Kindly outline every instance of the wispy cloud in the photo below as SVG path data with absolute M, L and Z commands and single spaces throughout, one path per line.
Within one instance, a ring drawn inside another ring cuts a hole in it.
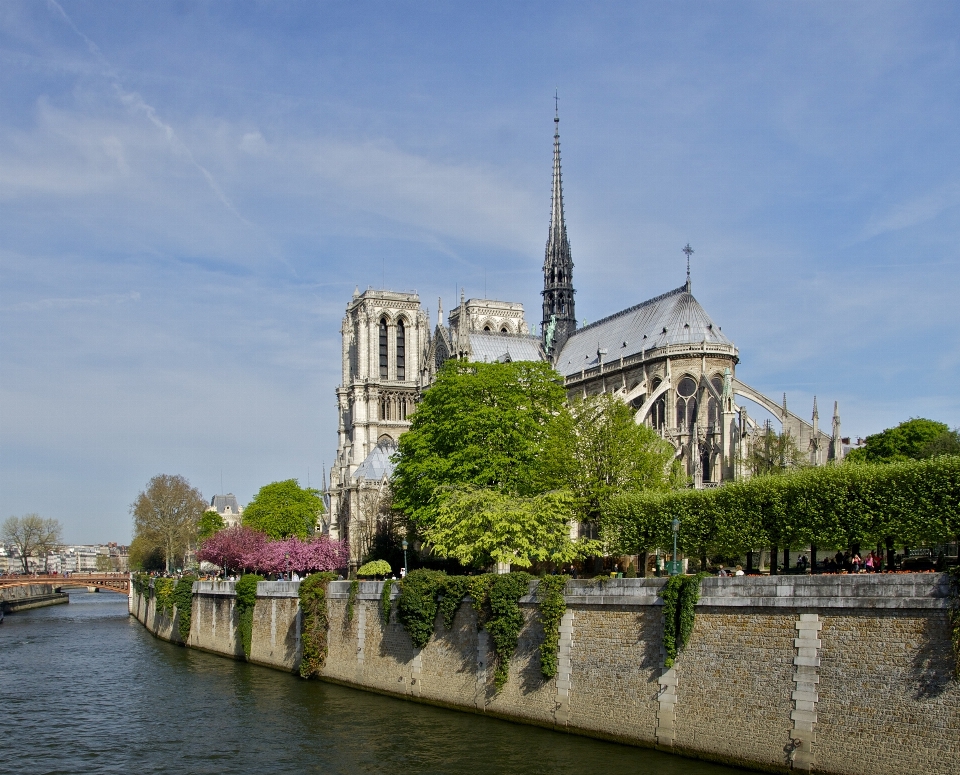
M 919 197 L 897 204 L 883 213 L 868 220 L 863 230 L 863 239 L 870 239 L 888 233 L 916 226 L 933 220 L 948 210 L 960 206 L 960 183 L 949 183 Z
M 49 310 L 62 310 L 74 308 L 107 306 L 141 301 L 141 294 L 136 291 L 124 294 L 107 294 L 98 296 L 65 298 L 48 298 L 21 302 L 8 307 L 8 311 L 21 312 L 37 312 Z

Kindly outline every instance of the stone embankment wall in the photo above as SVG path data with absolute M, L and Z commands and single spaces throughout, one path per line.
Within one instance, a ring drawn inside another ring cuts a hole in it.
M 5 612 L 12 612 L 53 605 L 69 603 L 69 596 L 65 593 L 56 592 L 53 584 L 43 584 L 39 583 L 20 586 L 0 588 L 0 604 Z
M 329 588 L 329 653 L 324 672 L 325 679 L 429 703 L 770 771 L 802 770 L 849 775 L 900 775 L 907 772 L 960 773 L 960 691 L 950 639 L 950 598 L 944 576 L 912 575 L 711 578 L 704 581 L 691 640 L 671 670 L 663 669 L 661 580 L 572 581 L 566 589 L 567 610 L 561 625 L 558 677 L 548 681 L 541 678 L 538 651 L 543 635 L 532 596 L 521 600 L 526 620 L 504 689 L 494 693 L 491 645 L 470 604 L 462 605 L 449 631 L 438 618 L 434 636 L 424 649 L 416 651 L 394 614 L 386 625 L 380 615 L 381 583 L 361 582 L 351 621 L 346 617 L 349 582 L 333 582 Z M 254 616 L 252 661 L 286 670 L 297 669 L 300 647 L 296 583 L 260 582 Z M 189 645 L 234 657 L 241 656 L 232 584 L 196 583 Z M 133 611 L 157 636 L 176 641 L 174 620 L 156 615 L 138 596 Z

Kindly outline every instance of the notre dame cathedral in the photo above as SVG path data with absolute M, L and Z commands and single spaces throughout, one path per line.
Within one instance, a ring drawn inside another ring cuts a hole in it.
M 555 119 L 551 213 L 543 270 L 541 335 L 531 335 L 521 303 L 461 298 L 444 323 L 441 302 L 433 331 L 418 294 L 378 290 L 354 291 L 342 323 L 342 383 L 337 389 L 339 416 L 337 459 L 331 469 L 326 529 L 332 537 L 349 538 L 355 560 L 367 553 L 374 517 L 387 493 L 398 438 L 410 425 L 410 416 L 441 365 L 450 358 L 474 361 L 548 360 L 562 376 L 569 397 L 610 392 L 635 409 L 635 421 L 650 426 L 673 445 L 695 488 L 711 487 L 750 475 L 745 464 L 751 449 L 767 429 L 751 417 L 740 399 L 750 400 L 770 412 L 812 466 L 843 458 L 838 407 L 835 402 L 830 434 L 820 429 L 816 398 L 809 422 L 788 410 L 785 394 L 780 405 L 737 378 L 738 350 L 692 295 L 689 267 L 690 246 L 685 284 L 585 326 L 577 327 L 572 258 L 564 216 L 558 115 Z

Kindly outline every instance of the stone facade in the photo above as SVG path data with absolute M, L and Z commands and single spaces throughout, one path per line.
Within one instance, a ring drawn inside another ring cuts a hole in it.
M 907 772 L 960 773 L 960 697 L 948 621 L 950 601 L 944 576 L 922 575 L 715 578 L 704 580 L 691 640 L 670 670 L 663 669 L 660 580 L 570 581 L 565 594 L 568 608 L 561 624 L 558 677 L 545 681 L 540 674 L 538 648 L 543 636 L 533 595 L 520 601 L 525 619 L 507 683 L 498 695 L 494 691 L 489 638 L 477 630 L 473 607 L 465 602 L 448 631 L 438 616 L 434 638 L 418 651 L 395 618 L 381 622 L 379 582 L 361 582 L 352 620 L 346 616 L 350 582 L 333 582 L 328 589 L 329 649 L 323 679 L 418 701 L 773 772 L 799 770 L 848 775 L 900 775 Z M 298 669 L 300 642 L 296 582 L 260 582 L 254 617 L 252 661 L 286 670 Z M 199 581 L 195 587 L 189 645 L 233 657 L 240 656 L 231 585 Z M 176 617 L 157 617 L 151 603 L 131 592 L 131 611 L 159 637 L 176 641 Z

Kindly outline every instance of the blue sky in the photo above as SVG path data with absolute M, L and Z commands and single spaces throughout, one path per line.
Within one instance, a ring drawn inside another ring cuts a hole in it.
M 580 319 L 591 321 L 682 284 L 685 243 L 692 243 L 694 294 L 740 348 L 739 378 L 807 415 L 817 394 L 823 420 L 839 400 L 845 434 L 866 435 L 916 415 L 959 425 L 960 158 L 957 151 L 960 116 L 960 9 L 955 3 L 717 2 L 536 3 L 51 2 L 0 2 L 0 516 L 36 512 L 62 520 L 69 542 L 130 539 L 129 504 L 155 473 L 182 473 L 208 497 L 225 488 L 246 501 L 266 482 L 292 477 L 317 485 L 335 453 L 340 320 L 355 285 L 417 290 L 434 317 L 438 295 L 448 310 L 458 292 L 522 302 L 536 325 L 548 217 L 554 89 L 559 89 L 566 203 Z

